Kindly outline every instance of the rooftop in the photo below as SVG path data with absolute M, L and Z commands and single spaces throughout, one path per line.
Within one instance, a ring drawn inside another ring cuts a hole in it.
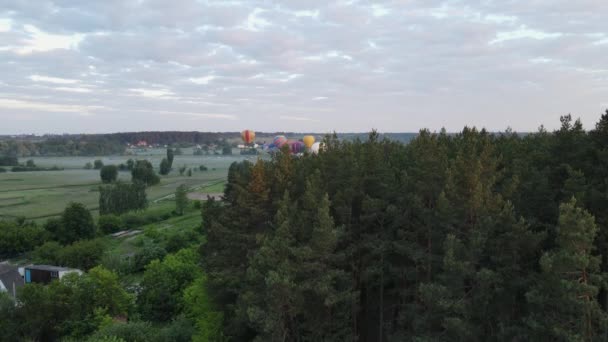
M 35 270 L 54 271 L 60 271 L 75 270 L 72 268 L 64 267 L 48 265 L 30 265 L 23 268 L 28 269 Z

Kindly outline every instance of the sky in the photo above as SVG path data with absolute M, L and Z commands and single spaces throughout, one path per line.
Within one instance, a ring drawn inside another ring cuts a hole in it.
M 219 0 L 114 0 L 92 1 L 70 0 L 0 0 L 0 134 L 42 133 L 95 133 L 158 130 L 239 131 L 246 128 L 261 131 L 365 132 L 375 128 L 382 132 L 413 132 L 421 129 L 459 131 L 466 125 L 495 130 L 535 131 L 542 123 L 550 130 L 559 126 L 559 116 L 572 113 L 590 130 L 608 105 L 608 0 L 517 0 L 449 1 L 442 0 L 344 1 L 310 0 Z

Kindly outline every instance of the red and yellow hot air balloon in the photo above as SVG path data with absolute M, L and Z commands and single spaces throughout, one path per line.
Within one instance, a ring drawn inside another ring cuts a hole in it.
M 306 146 L 309 150 L 315 142 L 315 137 L 311 135 L 307 135 L 303 137 L 303 142 L 305 146 Z
M 245 144 L 248 145 L 252 144 L 254 142 L 255 138 L 255 132 L 251 130 L 244 130 L 241 134 L 242 139 Z

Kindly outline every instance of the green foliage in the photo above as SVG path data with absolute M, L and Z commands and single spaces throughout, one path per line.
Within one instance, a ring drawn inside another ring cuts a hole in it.
M 166 158 L 168 162 L 169 169 L 171 169 L 172 165 L 173 165 L 174 157 L 175 154 L 172 148 L 168 148 L 166 152 Z
M 186 165 L 184 165 L 180 167 L 179 170 L 180 176 L 183 176 L 187 168 Z
M 133 301 L 132 297 L 122 289 L 115 274 L 101 267 L 96 267 L 87 274 L 80 276 L 73 273 L 67 275 L 59 281 L 54 281 L 47 285 L 33 284 L 28 284 L 21 288 L 18 294 L 19 306 L 4 306 L 0 296 L 0 316 L 12 325 L 9 331 L 3 332 L 2 336 L 15 336 L 15 340 L 57 340 L 61 337 L 69 336 L 77 340 L 83 340 L 82 337 L 108 324 L 112 317 L 125 317 Z
M 118 215 L 131 211 L 138 210 L 142 210 L 146 208 L 148 204 L 145 184 L 140 182 L 130 183 L 116 182 L 116 183 L 100 186 L 99 191 L 99 210 L 101 215 L 113 214 Z
M 155 260 L 150 263 L 146 268 L 143 279 L 140 285 L 141 291 L 138 297 L 138 307 L 144 319 L 159 322 L 167 322 L 179 311 L 184 289 L 195 279 L 200 276 L 200 270 L 197 264 L 198 259 L 196 253 L 192 250 L 188 249 L 184 249 L 173 255 L 166 256 L 163 261 Z
M 45 229 L 33 223 L 4 220 L 0 220 L 0 258 L 7 258 L 14 257 L 22 253 L 27 252 L 44 243 L 48 238 L 48 234 Z
M 34 160 L 30 159 L 28 160 L 27 161 L 25 166 L 29 168 L 35 168 L 36 166 Z
M 34 263 L 39 264 L 56 265 L 60 263 L 60 254 L 63 247 L 59 243 L 55 241 L 47 241 L 42 245 L 37 247 L 32 253 L 31 258 Z
M 93 169 L 93 164 L 91 162 L 87 162 L 84 167 L 84 169 L 89 170 Z
M 0 155 L 0 166 L 12 166 L 19 165 L 19 162 L 17 157 L 13 155 Z
M 222 155 L 232 155 L 232 146 L 230 144 L 226 143 L 222 146 Z
M 148 264 L 154 260 L 162 260 L 168 252 L 163 248 L 154 244 L 147 244 L 142 247 L 137 251 L 133 257 L 133 272 L 139 272 L 143 271 Z
M 105 242 L 101 239 L 94 239 L 92 240 L 83 240 L 75 242 L 61 249 L 58 254 L 58 260 L 61 265 L 87 270 L 92 268 L 99 264 L 106 248 Z
M 215 310 L 206 288 L 206 280 L 203 275 L 194 281 L 189 287 L 184 290 L 184 311 L 195 323 L 196 331 L 191 341 L 200 342 L 220 342 L 226 340 L 223 335 L 222 323 L 223 319 L 223 314 Z
M 229 340 L 265 340 L 466 341 L 512 341 L 523 340 L 600 341 L 606 337 L 608 297 L 604 276 L 608 270 L 608 128 L 608 111 L 592 132 L 585 132 L 580 122 L 564 115 L 558 131 L 519 135 L 509 131 L 497 135 L 466 126 L 459 134 L 433 133 L 424 130 L 407 145 L 386 140 L 373 131 L 366 140 L 340 141 L 335 135 L 324 138 L 324 149 L 318 154 L 296 158 L 285 152 L 275 154 L 270 161 L 246 162 L 231 165 L 222 202 L 208 201 L 202 205 L 203 229 L 207 239 L 201 247 L 201 260 L 206 276 L 203 292 L 210 299 L 212 311 L 222 314 L 222 333 Z
M 108 214 L 99 216 L 97 225 L 102 234 L 111 234 L 119 231 L 123 229 L 123 225 L 122 220 L 118 216 L 111 214 Z
M 95 237 L 96 229 L 91 213 L 85 206 L 79 203 L 73 202 L 67 206 L 62 215 L 59 231 L 55 233 L 55 239 L 63 243 L 70 243 L 82 239 L 87 239 Z
M 593 341 L 603 339 L 608 332 L 607 328 L 608 318 L 606 312 L 602 310 L 596 299 L 600 288 L 605 281 L 604 277 L 600 272 L 600 257 L 592 255 L 593 245 L 598 229 L 592 215 L 577 206 L 577 201 L 573 198 L 570 202 L 561 205 L 557 229 L 556 246 L 551 250 L 544 253 L 540 260 L 541 272 L 538 282 L 526 295 L 532 307 L 532 312 L 527 321 L 531 329 L 532 335 L 538 338 L 547 338 L 557 341 Z
M 186 185 L 182 184 L 177 187 L 175 195 L 176 211 L 179 215 L 183 215 L 184 211 L 187 207 L 188 203 L 187 193 L 187 189 Z
M 171 170 L 171 166 L 169 162 L 166 158 L 163 158 L 160 164 L 160 169 L 159 173 L 162 175 L 168 175 Z
M 103 183 L 111 183 L 116 181 L 118 176 L 118 168 L 114 165 L 106 165 L 100 168 L 100 177 Z
M 208 168 L 204 165 L 200 165 L 199 168 L 200 171 L 208 171 Z
M 187 172 L 187 176 L 190 177 L 192 177 L 192 170 L 190 167 Z
M 152 186 L 160 183 L 160 178 L 156 174 L 152 165 L 148 160 L 137 160 L 134 165 L 131 172 L 132 174 L 132 181 L 135 183 L 142 183 L 148 186 Z
M 103 160 L 95 160 L 93 164 L 95 170 L 100 170 L 104 165 L 102 161 Z

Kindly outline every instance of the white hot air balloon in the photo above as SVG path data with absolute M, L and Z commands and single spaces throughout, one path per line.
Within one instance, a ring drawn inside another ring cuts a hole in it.
M 319 142 L 315 142 L 310 148 L 310 152 L 314 154 L 318 154 L 319 151 L 321 147 L 321 143 Z

